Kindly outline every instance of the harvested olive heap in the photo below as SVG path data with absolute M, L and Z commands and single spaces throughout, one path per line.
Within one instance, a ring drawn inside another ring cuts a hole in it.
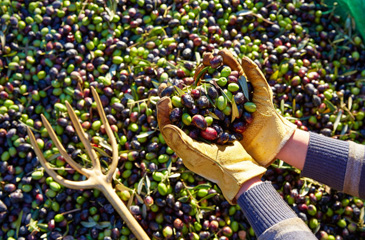
M 150 237 L 156 239 L 257 239 L 253 231 L 238 206 L 232 206 L 224 199 L 217 186 L 186 169 L 181 160 L 166 144 L 158 129 L 155 104 L 158 100 L 158 87 L 163 83 L 180 89 L 193 84 L 196 67 L 207 51 L 215 54 L 214 49 L 227 49 L 240 58 L 247 56 L 259 66 L 273 91 L 274 104 L 278 112 L 304 130 L 308 130 L 339 139 L 365 143 L 365 83 L 365 50 L 363 40 L 355 31 L 351 17 L 340 18 L 323 0 L 194 0 L 190 1 L 156 0 L 91 0 L 87 1 L 65 0 L 0 0 L 0 239 L 18 240 L 49 239 L 81 240 L 90 239 L 134 239 L 133 234 L 101 193 L 93 190 L 76 190 L 64 188 L 50 178 L 41 166 L 30 144 L 25 126 L 30 126 L 45 157 L 57 173 L 68 179 L 78 181 L 85 180 L 67 164 L 50 138 L 41 120 L 41 113 L 48 119 L 68 154 L 81 165 L 88 165 L 89 160 L 66 111 L 65 100 L 71 104 L 101 160 L 101 166 L 106 169 L 110 163 L 110 146 L 90 91 L 92 85 L 98 92 L 108 120 L 117 138 L 119 153 L 119 162 L 113 183 L 117 193 Z M 278 161 L 270 167 L 263 178 L 270 181 L 299 217 L 305 221 L 319 239 L 365 239 L 363 200 L 332 190 L 309 179 L 302 179 L 298 171 Z
M 171 99 L 174 107 L 170 114 L 170 120 L 175 124 L 183 128 L 186 126 L 190 137 L 194 139 L 202 139 L 219 144 L 230 143 L 236 140 L 242 140 L 242 134 L 252 120 L 252 113 L 256 111 L 256 105 L 248 100 L 252 98 L 252 91 L 248 90 L 253 88 L 248 86 L 245 75 L 239 76 L 239 71 L 232 71 L 231 67 L 223 64 L 223 57 L 218 54 L 214 55 L 207 52 L 204 56 L 208 66 L 201 68 L 195 74 L 196 78 L 192 85 L 188 86 L 181 90 L 175 91 Z M 168 89 L 167 91 L 162 91 L 161 96 L 170 93 Z M 197 87 L 193 87 L 199 84 L 201 84 Z

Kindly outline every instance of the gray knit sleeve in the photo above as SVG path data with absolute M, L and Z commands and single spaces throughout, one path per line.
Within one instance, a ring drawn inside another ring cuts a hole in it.
M 351 142 L 338 140 L 327 137 L 311 132 L 307 153 L 302 175 L 313 179 L 329 186 L 337 190 L 356 196 L 363 198 L 365 197 L 365 146 Z
M 305 239 L 307 240 L 316 239 L 310 230 L 302 220 L 297 217 L 297 216 L 281 197 L 277 192 L 270 182 L 265 182 L 254 186 L 242 194 L 237 201 L 246 217 L 259 239 Z M 292 225 L 294 221 L 296 224 Z

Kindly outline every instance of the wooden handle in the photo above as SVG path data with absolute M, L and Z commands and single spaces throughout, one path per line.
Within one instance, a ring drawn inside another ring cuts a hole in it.
M 119 197 L 116 193 L 112 186 L 109 184 L 101 184 L 103 185 L 99 186 L 101 191 L 103 192 L 105 196 L 126 223 L 127 225 L 136 237 L 140 240 L 148 240 L 150 239 L 148 235 L 147 235 L 145 231 L 138 222 L 133 216 L 128 209 L 124 203 Z

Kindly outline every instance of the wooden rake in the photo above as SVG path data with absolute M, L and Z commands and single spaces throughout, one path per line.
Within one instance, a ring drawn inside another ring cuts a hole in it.
M 111 141 L 112 153 L 112 162 L 107 173 L 103 174 L 98 157 L 89 142 L 75 113 L 70 104 L 66 101 L 67 110 L 74 127 L 92 162 L 92 168 L 84 168 L 70 157 L 58 139 L 51 126 L 43 114 L 41 115 L 42 121 L 55 145 L 68 164 L 81 174 L 87 177 L 87 180 L 83 181 L 73 181 L 65 179 L 54 171 L 44 157 L 31 130 L 28 126 L 27 131 L 34 150 L 46 172 L 57 182 L 71 189 L 97 189 L 101 191 L 126 223 L 136 237 L 141 240 L 150 239 L 144 230 L 130 212 L 124 203 L 119 197 L 112 186 L 113 175 L 116 169 L 118 161 L 118 149 L 116 140 L 106 117 L 98 94 L 95 89 L 91 87 L 92 94 L 96 102 L 97 109 L 108 136 Z

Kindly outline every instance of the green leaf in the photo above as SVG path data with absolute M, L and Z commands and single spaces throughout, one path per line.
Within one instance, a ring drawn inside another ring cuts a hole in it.
M 235 104 L 234 96 L 232 96 L 232 107 L 231 122 L 232 122 L 237 118 L 239 117 L 239 113 L 236 103 Z
M 109 70 L 109 71 L 105 76 L 105 77 L 109 82 L 112 78 L 116 73 L 117 65 L 113 64 L 112 64 Z
M 342 111 L 339 111 L 337 115 L 336 119 L 334 123 L 333 129 L 333 133 L 335 133 L 336 129 L 337 129 L 338 125 L 340 122 L 342 114 Z
M 137 188 L 137 193 L 140 194 L 141 194 L 142 189 L 144 181 L 144 178 L 142 177 L 139 182 Z
M 347 107 L 349 110 L 350 111 L 351 111 L 352 105 L 352 98 L 350 95 L 348 102 L 347 103 Z
M 0 31 L 0 43 L 2 47 L 3 50 L 6 44 L 6 39 L 4 34 L 3 31 Z
M 285 102 L 283 98 L 280 103 L 280 110 L 284 116 L 285 106 Z
M 348 128 L 348 124 L 345 124 L 342 129 L 340 134 L 341 136 L 345 134 L 347 132 Z
M 151 183 L 149 177 L 148 176 L 144 177 L 146 178 L 146 184 L 147 192 L 149 195 Z
M 169 175 L 169 178 L 175 178 L 180 177 L 181 174 L 179 173 L 175 173 L 171 175 Z
M 201 63 L 201 57 L 199 52 L 197 50 L 195 53 L 196 61 L 198 64 Z
M 46 159 L 49 161 L 51 161 L 56 159 L 62 155 L 59 153 L 57 153 L 52 155 L 48 158 Z
M 252 14 L 253 12 L 249 10 L 242 10 L 238 12 L 235 14 L 238 16 L 243 16 Z
M 201 210 L 205 210 L 214 211 L 215 210 L 215 206 L 209 206 L 205 207 L 201 206 L 200 208 Z
M 23 210 L 22 209 L 18 217 L 18 218 L 15 223 L 16 229 L 16 238 L 18 238 L 19 229 L 20 227 L 23 214 Z
M 298 51 L 302 50 L 308 43 L 309 42 L 309 38 L 307 38 L 303 39 L 299 44 L 298 47 Z
M 193 190 L 206 189 L 212 188 L 211 187 L 211 185 L 209 184 L 200 184 L 198 185 L 194 187 L 193 186 Z
M 112 224 L 108 221 L 102 221 L 104 222 L 100 222 L 97 224 L 97 228 L 101 229 L 110 227 L 111 225 Z
M 104 150 L 95 146 L 92 146 L 92 148 L 96 150 L 98 152 L 103 156 L 106 157 L 111 158 L 111 156 L 107 154 Z
M 99 141 L 100 146 L 101 146 L 111 151 L 112 151 L 112 148 L 104 138 L 100 137 L 96 137 Z
M 134 100 L 133 96 L 127 93 L 126 92 L 123 96 L 128 99 Z
M 332 104 L 333 103 L 328 100 L 328 99 L 324 99 L 324 102 L 330 110 L 332 112 L 336 111 L 337 109 L 337 107 Z
M 189 199 L 189 197 L 185 196 L 178 198 L 178 202 L 179 201 L 183 203 L 186 203 Z
M 157 80 L 152 80 L 152 83 L 155 88 L 158 88 L 160 84 L 159 83 Z
M 213 193 L 208 195 L 207 195 L 199 200 L 199 202 L 209 199 L 213 197 L 219 193 Z
M 243 91 L 245 98 L 249 101 L 250 101 L 249 96 L 247 81 L 245 77 L 245 75 L 244 77 L 243 75 L 239 77 L 238 81 Z
M 219 120 L 218 116 L 214 113 L 210 111 L 209 110 L 209 115 L 214 119 Z
M 351 70 L 353 71 L 349 71 L 341 75 L 344 76 L 349 76 L 357 73 L 357 70 Z
M 155 132 L 156 131 L 146 131 L 148 132 L 144 132 L 136 136 L 137 139 L 143 138 L 147 137 Z
M 82 221 L 80 222 L 83 227 L 90 228 L 95 227 L 97 224 L 97 222 L 90 222 Z
M 180 97 L 186 93 L 178 87 L 176 86 L 174 86 L 177 92 Z
M 339 43 L 345 40 L 344 38 L 339 38 L 341 39 L 338 39 L 332 42 L 334 44 Z

